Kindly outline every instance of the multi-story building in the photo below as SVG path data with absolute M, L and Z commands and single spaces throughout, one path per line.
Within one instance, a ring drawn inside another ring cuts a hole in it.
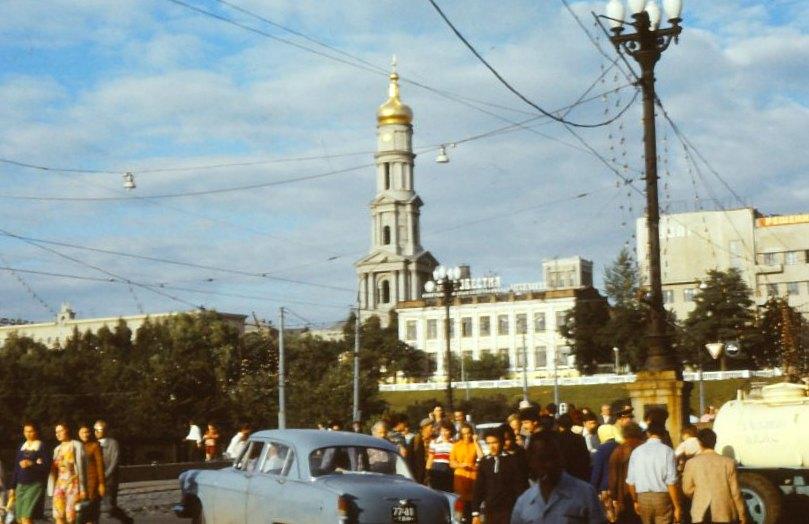
M 694 297 L 708 271 L 714 269 L 725 271 L 736 267 L 753 293 L 753 300 L 762 305 L 770 296 L 786 297 L 790 305 L 796 308 L 809 318 L 809 214 L 765 216 L 751 207 L 724 211 L 708 211 L 663 215 L 660 222 L 661 272 L 665 306 L 682 321 L 695 306 Z M 637 254 L 642 275 L 648 275 L 648 246 L 645 219 L 637 220 Z
M 568 311 L 580 300 L 605 300 L 592 286 L 592 262 L 576 257 L 563 259 L 547 260 L 541 264 L 545 283 L 515 284 L 503 289 L 499 277 L 469 278 L 468 271 L 450 305 L 450 342 L 452 354 L 479 359 L 484 352 L 506 356 L 513 374 L 522 373 L 526 365 L 530 377 L 546 377 L 556 372 L 561 375 L 576 375 L 575 362 L 569 343 L 558 333 L 558 328 L 563 322 Z M 435 377 L 445 375 L 445 347 L 444 324 L 446 313 L 442 297 L 426 293 L 420 300 L 400 302 L 397 306 L 399 339 L 419 349 L 426 351 L 434 363 Z
M 5 326 L 0 327 L 0 347 L 4 344 L 7 338 L 14 333 L 18 336 L 30 338 L 51 348 L 56 348 L 62 346 L 66 340 L 72 336 L 75 330 L 82 334 L 88 332 L 95 333 L 105 326 L 113 330 L 122 319 L 131 331 L 134 338 L 138 328 L 148 319 L 158 321 L 180 314 L 184 312 L 175 312 L 144 314 L 114 317 L 78 319 L 69 304 L 63 304 L 55 320 L 51 322 L 33 323 Z M 240 334 L 244 333 L 246 315 L 223 313 L 216 313 L 220 319 L 237 328 Z

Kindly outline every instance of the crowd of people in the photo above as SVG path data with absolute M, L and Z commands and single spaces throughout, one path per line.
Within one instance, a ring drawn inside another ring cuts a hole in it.
M 52 517 L 57 524 L 81 524 L 98 522 L 102 513 L 117 518 L 118 514 L 117 499 L 119 476 L 119 446 L 116 440 L 108 436 L 108 426 L 104 420 L 98 420 L 92 425 L 79 425 L 76 434 L 79 439 L 74 439 L 69 425 L 63 421 L 54 425 L 54 433 L 57 443 L 51 451 L 41 439 L 38 426 L 32 422 L 25 422 L 22 427 L 24 441 L 17 450 L 3 508 L 5 514 L 4 522 L 18 522 L 22 524 L 31 524 L 35 518 L 43 517 L 45 497 L 51 497 Z
M 739 490 L 734 461 L 715 452 L 716 436 L 712 429 L 687 426 L 676 449 L 665 426 L 668 415 L 663 409 L 648 410 L 642 422 L 636 423 L 632 406 L 626 405 L 614 410 L 606 404 L 598 412 L 569 405 L 561 415 L 553 403 L 543 407 L 526 402 L 501 424 L 493 423 L 477 429 L 465 411 L 457 410 L 449 416 L 439 403 L 412 431 L 407 417 L 400 415 L 377 421 L 371 428 L 372 435 L 395 443 L 409 464 L 416 481 L 438 490 L 455 493 L 463 502 L 465 521 L 474 524 L 528 524 L 570 522 L 646 524 L 697 523 L 747 523 L 746 509 Z M 323 429 L 342 429 L 336 422 Z

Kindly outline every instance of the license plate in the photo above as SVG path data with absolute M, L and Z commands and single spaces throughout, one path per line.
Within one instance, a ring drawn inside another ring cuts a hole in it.
M 416 508 L 413 504 L 407 504 L 402 504 L 392 507 L 391 514 L 392 523 L 418 523 Z

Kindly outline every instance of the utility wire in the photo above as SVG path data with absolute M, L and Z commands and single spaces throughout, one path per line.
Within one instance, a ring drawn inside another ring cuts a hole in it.
M 26 280 L 21 277 L 16 270 L 10 269 L 12 275 L 23 287 L 35 301 L 54 316 L 57 314 L 56 310 L 39 295 Z M 9 265 L 7 259 L 0 253 L 0 261 L 7 266 Z
M 340 174 L 357 171 L 375 166 L 374 162 L 328 172 L 261 183 L 215 189 L 185 192 L 157 194 L 151 195 L 106 197 L 68 197 L 21 195 L 6 195 L 0 194 L 0 199 L 38 201 L 80 201 L 84 202 L 140 200 L 176 198 L 226 193 L 284 185 L 297 182 L 324 178 Z
M 143 285 L 152 288 L 156 288 L 227 297 L 240 298 L 278 303 L 293 303 L 320 307 L 331 308 L 346 309 L 346 306 L 342 305 L 297 300 L 285 298 L 281 299 L 274 299 L 267 296 L 252 295 L 199 289 L 181 286 L 176 286 L 163 283 L 158 283 L 148 284 L 144 283 Z M 112 277 L 105 278 L 54 272 L 27 269 L 7 265 L 0 266 L 0 270 L 28 274 L 83 281 L 129 285 L 127 281 Z
M 194 268 L 268 279 L 288 283 L 341 291 L 355 291 L 352 289 L 274 276 L 266 272 L 252 272 L 182 261 L 123 252 L 90 247 L 72 243 L 46 240 L 16 234 L 0 229 L 0 234 L 42 247 L 38 244 L 53 245 L 63 247 L 136 259 Z
M 154 293 L 178 302 L 195 308 L 204 309 L 197 305 L 170 294 L 155 289 L 127 278 L 108 271 L 104 269 L 51 248 L 40 244 L 35 241 L 29 239 L 12 233 L 0 228 L 0 234 L 17 239 L 25 243 L 58 256 L 107 275 L 124 281 L 141 288 L 146 289 Z
M 594 124 L 584 124 L 573 122 L 561 117 L 559 117 L 541 107 L 526 97 L 509 83 L 477 50 L 460 32 L 453 24 L 437 4 L 434 0 L 428 0 L 442 18 L 453 32 L 486 68 L 510 91 L 526 103 L 547 117 L 558 122 L 574 127 L 589 128 L 594 128 L 608 125 L 619 118 L 633 105 L 635 98 L 613 117 L 605 121 Z

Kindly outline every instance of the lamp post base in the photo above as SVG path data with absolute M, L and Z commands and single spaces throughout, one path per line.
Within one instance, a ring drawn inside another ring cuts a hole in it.
M 688 400 L 690 396 L 691 384 L 683 381 L 676 371 L 670 370 L 666 371 L 638 371 L 635 382 L 626 385 L 636 417 L 641 420 L 650 409 L 660 408 L 665 409 L 669 416 L 666 421 L 666 427 L 669 432 L 675 446 L 679 443 L 683 427 L 688 423 Z

